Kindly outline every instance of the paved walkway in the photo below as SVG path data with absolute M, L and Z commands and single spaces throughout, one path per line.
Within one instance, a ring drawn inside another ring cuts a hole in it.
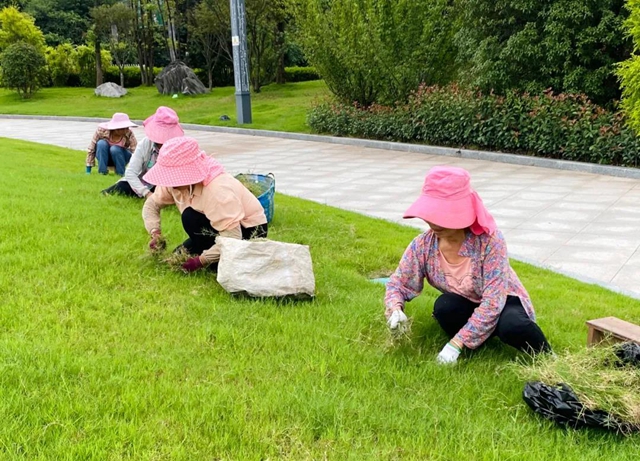
M 512 256 L 586 280 L 590 280 L 640 297 L 640 180 L 614 177 L 535 167 L 315 142 L 187 130 L 187 135 L 197 138 L 207 152 L 215 155 L 230 172 L 274 173 L 277 180 L 277 191 L 396 222 L 402 222 L 402 213 L 418 195 L 427 169 L 437 165 L 453 165 L 465 168 L 471 172 L 473 184 L 494 216 L 505 235 Z M 95 128 L 95 123 L 0 119 L 0 136 L 46 143 L 81 150 L 86 149 Z M 78 173 L 84 175 L 84 155 L 78 153 Z M 425 228 L 416 219 L 403 223 Z M 143 137 L 142 129 L 137 129 L 139 139 Z

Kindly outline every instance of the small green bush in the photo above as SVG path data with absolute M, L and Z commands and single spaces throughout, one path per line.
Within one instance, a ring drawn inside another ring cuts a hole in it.
M 320 80 L 321 77 L 316 70 L 315 67 L 286 67 L 285 70 L 285 78 L 286 82 L 302 82 L 307 81 Z
M 66 86 L 71 74 L 78 75 L 78 62 L 76 50 L 71 44 L 65 43 L 55 47 L 46 47 L 46 61 L 51 81 L 54 86 Z
M 78 77 L 81 83 L 81 86 L 88 87 L 96 87 L 96 67 L 95 52 L 94 48 L 84 45 L 76 47 L 76 52 L 78 67 Z M 106 50 L 102 48 L 101 55 L 102 67 L 103 71 L 111 65 L 112 59 L 111 54 Z
M 505 97 L 466 90 L 453 85 L 448 87 L 422 86 L 413 93 L 408 102 L 391 107 L 374 105 L 367 108 L 335 102 L 321 103 L 311 110 L 307 122 L 317 132 L 335 135 L 456 147 L 468 147 L 510 152 L 559 159 L 613 165 L 637 167 L 640 157 L 640 140 L 626 124 L 623 113 L 608 111 L 591 102 L 583 95 L 554 94 L 550 91 L 534 96 L 524 93 L 510 92 Z
M 25 42 L 17 42 L 7 47 L 0 56 L 0 64 L 2 80 L 3 85 L 8 88 L 16 90 L 21 97 L 27 99 L 31 97 L 40 87 L 45 79 L 45 70 L 46 62 L 44 54 L 34 46 Z

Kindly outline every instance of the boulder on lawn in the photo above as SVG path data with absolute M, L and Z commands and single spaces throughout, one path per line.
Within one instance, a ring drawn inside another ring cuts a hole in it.
M 179 93 L 190 95 L 191 94 L 203 94 L 208 92 L 207 88 L 203 85 L 194 72 L 194 71 L 181 61 L 174 61 L 165 67 L 155 79 L 156 87 L 161 94 L 168 95 Z
M 118 98 L 127 94 L 127 90 L 113 82 L 108 82 L 102 84 L 95 89 L 95 94 L 98 96 L 116 98 Z

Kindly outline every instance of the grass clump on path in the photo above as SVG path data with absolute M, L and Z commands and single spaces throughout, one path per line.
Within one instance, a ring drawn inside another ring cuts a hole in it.
M 21 99 L 17 94 L 6 89 L 0 88 L 0 113 L 5 114 L 101 117 L 109 118 L 116 112 L 125 112 L 133 119 L 144 119 L 154 113 L 158 106 L 164 105 L 173 108 L 178 114 L 182 123 L 190 123 L 221 126 L 239 126 L 236 122 L 236 111 L 234 91 L 233 87 L 214 88 L 210 94 L 194 96 L 181 96 L 175 100 L 170 96 L 160 95 L 155 87 L 139 87 L 128 89 L 128 94 L 121 98 L 107 98 L 95 96 L 92 88 L 64 88 L 54 87 L 42 89 L 29 100 Z M 315 100 L 326 97 L 329 93 L 323 81 L 312 81 L 280 85 L 273 84 L 262 88 L 261 93 L 251 95 L 253 123 L 241 127 L 280 131 L 309 133 L 310 129 L 306 124 L 306 114 Z M 228 115 L 231 121 L 220 121 L 220 115 Z
M 317 295 L 313 302 L 296 304 L 235 298 L 223 291 L 209 270 L 187 275 L 172 271 L 147 252 L 148 237 L 141 221 L 141 200 L 99 194 L 117 178 L 77 173 L 77 161 L 84 153 L 1 138 L 0 169 L 2 176 L 0 239 L 0 458 L 15 459 L 257 460 L 261 459 L 316 460 L 410 459 L 421 460 L 633 460 L 640 449 L 639 437 L 623 438 L 599 431 L 564 431 L 536 417 L 521 400 L 524 382 L 504 366 L 519 355 L 495 339 L 451 368 L 436 365 L 435 357 L 447 339 L 431 317 L 431 306 L 437 294 L 430 289 L 406 308 L 413 321 L 410 336 L 392 344 L 383 317 L 383 286 L 367 281 L 371 274 L 390 273 L 417 230 L 277 194 L 275 218 L 269 229 L 271 239 L 310 245 L 316 277 Z M 585 320 L 613 313 L 631 321 L 640 321 L 640 302 L 523 264 L 514 265 L 532 295 L 541 325 L 556 350 L 579 350 L 586 339 Z M 163 232 L 171 249 L 185 238 L 176 209 L 163 210 Z

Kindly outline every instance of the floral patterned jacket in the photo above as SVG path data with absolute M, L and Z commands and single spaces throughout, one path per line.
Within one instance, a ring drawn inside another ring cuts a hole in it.
M 486 234 L 478 235 L 468 232 L 459 252 L 459 256 L 471 258 L 474 290 L 481 302 L 465 326 L 457 333 L 456 338 L 470 349 L 475 349 L 490 337 L 495 329 L 508 295 L 519 297 L 528 316 L 535 321 L 535 314 L 530 297 L 511 266 L 508 259 L 506 243 L 500 231 L 496 230 L 492 235 Z M 395 272 L 386 285 L 385 307 L 387 316 L 396 309 L 403 309 L 405 302 L 414 299 L 422 292 L 425 278 L 431 286 L 444 293 L 449 292 L 445 276 L 439 264 L 438 251 L 438 240 L 434 233 L 430 230 L 415 238 L 407 248 Z

